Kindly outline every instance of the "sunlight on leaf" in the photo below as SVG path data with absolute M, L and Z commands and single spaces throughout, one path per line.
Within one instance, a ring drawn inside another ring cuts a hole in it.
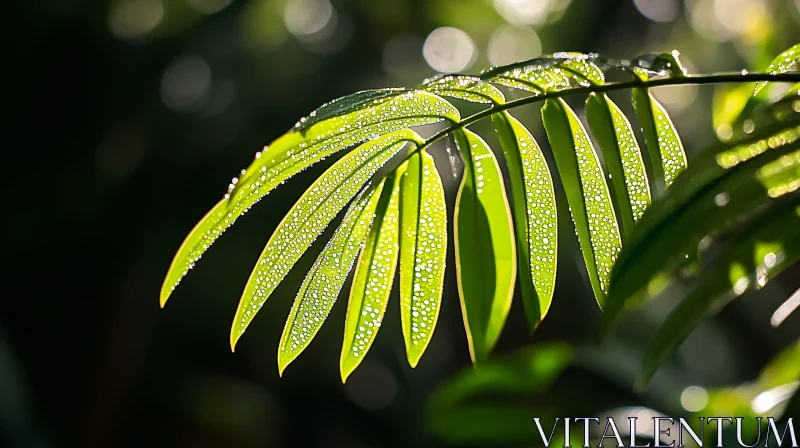
M 570 208 L 594 294 L 602 308 L 612 267 L 621 247 L 621 239 L 605 176 L 593 146 L 581 123 L 570 107 L 562 99 L 546 101 L 542 111 L 543 120 Z
M 267 148 L 257 154 L 253 163 L 237 178 L 232 181 L 225 199 L 216 205 L 194 228 L 185 239 L 174 258 L 162 286 L 160 301 L 163 306 L 176 286 L 217 238 L 253 205 L 275 188 L 296 174 L 328 156 L 352 146 L 396 130 L 438 122 L 444 120 L 458 121 L 459 114 L 456 108 L 443 99 L 426 92 L 414 91 L 391 97 L 375 99 L 371 106 L 365 106 L 354 112 L 338 115 L 316 123 L 300 131 L 291 131 L 276 140 Z
M 400 278 L 401 321 L 407 356 L 410 366 L 415 367 L 427 347 L 437 323 L 442 299 L 447 247 L 447 210 L 443 185 L 435 166 L 433 157 L 424 151 L 419 151 L 408 158 L 406 171 L 401 178 L 400 189 Z
M 386 101 L 392 97 L 396 96 L 409 91 L 404 88 L 387 88 L 385 89 L 380 89 L 360 91 L 334 100 L 324 104 L 313 111 L 307 116 L 300 119 L 295 125 L 293 130 L 303 132 L 314 124 L 337 116 L 354 112 L 366 107 L 374 106 Z
M 635 111 L 639 119 L 645 138 L 653 173 L 650 178 L 655 180 L 656 186 L 650 185 L 656 194 L 662 192 L 664 187 L 669 187 L 678 175 L 686 169 L 687 161 L 682 142 L 666 110 L 653 96 L 648 89 L 635 88 L 632 93 Z
M 372 188 L 366 188 L 350 206 L 340 226 L 317 259 L 306 277 L 295 299 L 280 340 L 278 352 L 278 366 L 280 376 L 291 362 L 306 348 L 322 326 L 335 302 L 366 238 L 371 226 L 385 182 L 385 177 Z
M 403 173 L 403 166 L 386 179 L 386 185 L 376 208 L 374 221 L 367 237 L 366 243 L 357 263 L 350 293 L 346 316 L 344 337 L 340 361 L 340 370 L 343 383 L 361 362 L 372 344 L 380 327 L 388 302 L 397 264 L 399 225 L 399 181 Z
M 495 87 L 485 82 L 479 78 L 470 76 L 443 75 L 427 80 L 421 87 L 430 92 L 438 95 L 452 97 L 471 102 L 487 104 L 501 104 L 505 102 L 503 94 Z
M 511 215 L 501 172 L 496 158 L 481 137 L 468 130 L 457 130 L 455 134 L 456 142 L 465 159 L 465 171 L 457 194 L 455 213 L 455 238 L 456 270 L 465 328 L 472 360 L 476 363 L 484 361 L 499 338 L 511 305 L 516 275 L 516 255 Z
M 333 219 L 358 191 L 389 159 L 400 151 L 408 141 L 419 142 L 421 138 L 409 129 L 391 133 L 361 145 L 327 170 L 306 192 L 297 202 L 278 226 L 264 249 L 249 279 L 239 304 L 231 331 L 231 344 L 232 348 L 261 307 L 288 272 Z
M 556 277 L 557 253 L 557 211 L 552 178 L 543 154 L 538 144 L 529 131 L 517 120 L 506 112 L 491 116 L 505 157 L 505 161 L 508 168 L 514 207 L 514 218 L 517 247 L 518 265 L 522 296 L 526 314 L 531 329 L 535 328 L 548 312 L 552 300 Z
M 782 52 L 772 61 L 767 69 L 767 73 L 773 74 L 784 73 L 790 70 L 792 66 L 800 62 L 800 42 Z M 756 84 L 753 95 L 759 94 L 757 93 L 766 86 L 767 82 L 761 81 Z
M 642 159 L 641 152 L 629 122 L 619 108 L 604 94 L 592 94 L 587 101 L 586 106 L 587 121 L 600 146 L 607 164 L 621 224 L 625 235 L 631 234 L 635 223 L 650 204 L 651 200 L 645 165 Z

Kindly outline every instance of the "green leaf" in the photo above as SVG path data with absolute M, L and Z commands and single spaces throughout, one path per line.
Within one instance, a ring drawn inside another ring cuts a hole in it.
M 414 131 L 404 130 L 387 134 L 362 145 L 333 165 L 309 188 L 282 220 L 265 247 L 247 283 L 236 312 L 230 338 L 232 348 L 263 304 L 293 266 L 339 212 L 356 194 L 359 190 L 388 160 L 402 149 L 408 141 L 419 142 L 420 138 Z
M 578 53 L 561 52 L 553 55 L 540 57 L 532 60 L 500 67 L 494 67 L 481 73 L 481 79 L 509 87 L 531 92 L 537 95 L 546 92 L 552 92 L 569 88 L 574 85 L 585 87 L 592 85 L 602 85 L 604 81 L 604 76 L 601 70 L 585 55 Z
M 800 126 L 800 117 L 795 116 L 793 121 L 762 129 L 746 140 L 727 143 L 701 154 L 696 161 L 662 198 L 655 201 L 641 219 L 634 234 L 614 266 L 611 289 L 604 315 L 605 324 L 610 323 L 637 293 L 663 273 L 672 273 L 689 254 L 696 250 L 703 239 L 726 231 L 744 215 L 771 201 L 767 190 L 781 186 L 768 184 L 786 175 L 784 171 L 765 177 L 759 171 L 800 147 Z
M 522 348 L 512 355 L 504 355 L 494 359 L 477 370 L 471 369 L 464 370 L 439 387 L 430 399 L 430 405 L 435 408 L 457 408 L 469 400 L 488 394 L 501 393 L 523 397 L 545 392 L 555 382 L 566 367 L 572 362 L 574 357 L 573 348 L 563 342 L 551 342 Z
M 425 81 L 421 87 L 430 92 L 438 95 L 451 97 L 475 103 L 490 104 L 503 104 L 505 101 L 503 94 L 495 87 L 477 77 L 454 75 L 441 75 Z
M 558 60 L 558 67 L 566 70 L 572 73 L 572 78 L 578 85 L 586 87 L 603 85 L 605 81 L 604 75 L 601 69 L 593 63 L 589 55 L 573 52 L 558 52 L 552 56 Z
M 621 246 L 621 239 L 608 188 L 603 171 L 594 148 L 579 119 L 562 99 L 548 99 L 542 110 L 543 121 L 570 208 L 593 291 L 599 305 L 603 306 L 611 270 Z
M 800 382 L 800 363 L 796 363 L 800 356 L 800 339 L 788 345 L 772 358 L 762 370 L 756 380 L 730 387 L 712 389 L 707 392 L 709 397 L 707 405 L 695 413 L 696 417 L 712 415 L 733 415 L 744 418 L 767 417 L 774 417 L 781 416 L 778 427 L 782 429 L 787 417 L 797 417 L 800 413 L 796 403 L 791 403 L 790 395 Z M 756 437 L 754 433 L 749 437 Z M 793 397 L 798 397 L 796 392 Z
M 728 303 L 749 289 L 763 287 L 767 280 L 800 259 L 800 218 L 797 205 L 800 201 L 796 199 L 776 211 L 765 214 L 738 237 L 736 243 L 724 253 L 711 269 L 700 273 L 698 285 L 678 305 L 669 315 L 649 344 L 644 360 L 639 385 L 646 384 L 666 357 L 707 317 L 717 313 Z M 770 247 L 765 252 L 761 247 Z
M 326 157 L 352 146 L 396 130 L 448 120 L 459 121 L 459 111 L 444 99 L 426 92 L 412 91 L 406 93 L 373 99 L 371 105 L 359 104 L 356 111 L 330 117 L 298 130 L 291 131 L 276 140 L 261 152 L 257 153 L 254 162 L 236 178 L 232 181 L 225 199 L 217 204 L 194 228 L 185 239 L 174 258 L 163 283 L 160 300 L 162 307 L 176 286 L 217 238 L 254 204 L 283 182 Z
M 427 347 L 437 323 L 442 299 L 447 247 L 447 210 L 443 185 L 435 166 L 433 157 L 423 150 L 412 155 L 407 162 L 407 169 L 401 178 L 400 191 L 400 307 L 402 327 L 408 361 L 414 368 Z
M 679 136 L 666 110 L 653 96 L 646 88 L 634 88 L 632 92 L 634 108 L 642 127 L 650 160 L 651 172 L 648 176 L 651 180 L 651 189 L 657 194 L 661 193 L 665 188 L 670 186 L 678 175 L 686 169 L 687 163 L 685 152 Z
M 787 99 L 791 97 L 796 97 L 800 96 L 800 83 L 795 83 L 783 96 L 784 99 Z
M 385 177 L 372 188 L 367 187 L 354 201 L 349 208 L 341 224 L 323 250 L 307 275 L 295 299 L 280 340 L 278 352 L 278 366 L 280 376 L 291 362 L 306 348 L 322 326 L 335 302 L 370 229 L 385 182 Z
M 800 357 L 800 338 L 787 346 L 774 356 L 760 373 L 757 382 L 760 388 L 765 390 L 781 386 L 794 381 L 800 380 L 800 365 L 797 361 Z M 795 209 L 794 221 L 796 222 L 800 216 L 800 210 Z M 774 235 L 764 235 L 769 239 L 774 239 Z M 765 258 L 761 258 L 762 263 Z M 784 267 L 786 265 L 784 260 Z
M 718 138 L 723 141 L 730 140 L 741 127 L 744 131 L 744 123 L 749 119 L 755 107 L 763 103 L 767 99 L 762 95 L 753 97 L 751 83 L 741 83 L 743 84 L 724 85 L 715 89 L 712 104 L 712 115 L 713 127 Z
M 537 326 L 547 313 L 551 304 L 556 277 L 557 255 L 557 212 L 552 178 L 543 154 L 538 144 L 529 131 L 517 120 L 505 111 L 491 116 L 504 154 L 509 173 L 514 209 L 514 218 L 517 247 L 518 269 L 525 312 L 530 326 L 533 330 Z
M 590 94 L 586 104 L 586 113 L 588 123 L 603 152 L 616 202 L 618 215 L 624 235 L 629 235 L 633 230 L 635 224 L 650 204 L 651 199 L 645 166 L 642 159 L 641 152 L 629 122 L 620 109 L 604 94 Z
M 782 52 L 772 61 L 767 69 L 767 73 L 774 74 L 784 73 L 790 70 L 792 66 L 800 62 L 800 42 Z M 756 84 L 753 94 L 755 95 L 766 86 L 767 82 L 761 81 Z
M 380 327 L 388 302 L 397 264 L 399 225 L 399 181 L 405 169 L 404 164 L 386 180 L 388 187 L 384 189 L 376 210 L 374 219 L 363 250 L 358 259 L 350 292 L 345 323 L 345 329 L 340 362 L 340 370 L 343 383 L 361 362 L 372 344 Z
M 569 79 L 560 71 L 554 72 L 550 69 L 557 64 L 558 60 L 552 57 L 543 56 L 528 61 L 490 68 L 481 72 L 480 78 L 493 83 L 539 94 L 548 91 L 569 87 Z
M 536 405 L 529 402 L 536 398 L 543 398 L 556 380 L 572 360 L 572 350 L 564 344 L 544 344 L 540 346 L 529 347 L 511 356 L 506 356 L 501 360 L 492 360 L 477 370 L 464 370 L 439 387 L 431 396 L 428 407 L 428 420 L 432 431 L 439 436 L 456 443 L 491 445 L 506 442 L 536 441 L 537 429 L 531 417 L 541 417 L 548 421 L 558 413 L 554 408 L 560 403 L 552 403 L 545 399 Z
M 467 369 L 458 373 L 435 390 L 430 397 L 426 414 L 430 430 L 439 437 L 449 442 L 471 446 L 539 446 L 542 442 L 536 425 L 531 417 L 539 417 L 547 437 L 554 418 L 566 415 L 592 415 L 606 409 L 610 401 L 595 389 L 597 382 L 585 383 L 583 375 L 567 376 L 563 375 L 568 367 L 575 374 L 580 361 L 575 350 L 563 343 L 545 343 L 526 347 L 512 354 L 494 357 L 477 369 Z M 551 447 L 570 446 L 563 441 L 564 430 L 557 430 L 551 441 Z M 572 430 L 572 446 L 581 446 L 583 441 L 581 431 Z M 593 400 L 584 400 L 591 393 Z
M 330 118 L 357 111 L 363 108 L 379 104 L 393 97 L 409 91 L 408 89 L 402 88 L 387 88 L 385 89 L 378 89 L 361 91 L 353 93 L 326 103 L 316 109 L 296 123 L 293 129 L 295 131 L 304 131 L 315 124 Z
M 785 408 L 784 407 L 784 412 L 780 422 L 782 425 L 786 425 L 789 418 L 797 418 L 797 416 L 800 416 L 800 387 L 798 387 L 792 396 L 788 401 Z
M 456 130 L 454 134 L 456 143 L 464 158 L 465 170 L 457 195 L 455 213 L 455 247 L 457 282 L 471 358 L 476 363 L 485 360 L 499 338 L 511 304 L 516 274 L 516 255 L 512 220 L 501 172 L 497 160 L 485 142 L 476 134 L 468 130 Z

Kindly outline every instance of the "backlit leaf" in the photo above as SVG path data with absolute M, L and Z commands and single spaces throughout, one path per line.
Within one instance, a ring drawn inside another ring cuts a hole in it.
M 460 99 L 471 102 L 487 104 L 501 104 L 505 102 L 504 96 L 498 89 L 477 77 L 453 75 L 442 75 L 426 81 L 421 87 L 430 92 L 442 96 L 446 96 Z
M 323 250 L 307 275 L 295 299 L 280 340 L 278 352 L 278 367 L 281 375 L 287 366 L 306 348 L 322 326 L 335 302 L 367 236 L 386 180 L 382 179 L 374 188 L 366 188 L 354 201 L 349 208 L 341 224 Z
M 459 130 L 454 133 L 457 145 L 464 158 L 465 170 L 457 195 L 455 213 L 455 247 L 457 280 L 467 338 L 473 363 L 483 361 L 497 342 L 510 308 L 516 275 L 516 254 L 512 220 L 501 171 L 494 155 L 480 136 L 468 130 Z
M 665 108 L 656 100 L 648 89 L 640 88 L 634 88 L 632 92 L 634 107 L 644 134 L 652 171 L 650 175 L 651 183 L 651 188 L 657 195 L 665 188 L 670 186 L 677 176 L 687 168 L 687 161 L 682 142 Z
M 586 108 L 587 121 L 602 150 L 608 168 L 618 213 L 624 235 L 628 235 L 633 229 L 635 223 L 650 204 L 651 199 L 645 166 L 642 159 L 641 152 L 629 122 L 619 108 L 604 94 L 592 94 L 587 101 Z
M 387 180 L 375 212 L 375 217 L 366 240 L 365 246 L 358 259 L 350 292 L 345 324 L 344 338 L 340 360 L 340 370 L 343 383 L 361 362 L 372 344 L 380 327 L 387 306 L 396 268 L 399 249 L 398 245 L 399 225 L 399 182 L 405 167 L 401 166 Z
M 442 299 L 447 247 L 447 210 L 443 185 L 435 166 L 433 157 L 424 151 L 419 151 L 408 159 L 406 171 L 401 178 L 400 191 L 400 279 L 401 321 L 407 356 L 410 366 L 415 367 L 427 347 L 437 323 Z
M 526 314 L 531 328 L 535 328 L 546 314 L 551 304 L 556 277 L 557 253 L 557 212 L 552 178 L 542 151 L 530 132 L 517 120 L 506 112 L 491 116 L 505 157 L 505 161 L 508 168 L 514 207 L 514 218 L 517 247 L 518 265 L 522 296 Z
M 782 52 L 772 61 L 767 69 L 767 73 L 773 74 L 784 73 L 790 70 L 792 66 L 800 62 L 800 42 Z M 757 83 L 753 93 L 755 95 L 759 93 L 759 91 L 765 87 L 767 83 L 766 81 L 761 81 Z
M 287 214 L 278 226 L 264 249 L 248 281 L 240 301 L 231 331 L 231 344 L 232 348 L 263 304 L 293 266 L 339 212 L 355 195 L 359 190 L 389 159 L 400 151 L 408 141 L 417 142 L 421 140 L 413 131 L 403 130 L 388 134 L 364 144 L 343 158 L 326 171 L 304 194 Z
M 362 108 L 373 106 L 387 100 L 391 97 L 396 96 L 408 91 L 408 89 L 402 88 L 388 88 L 384 89 L 379 89 L 359 91 L 334 100 L 324 104 L 313 111 L 307 116 L 300 119 L 295 125 L 293 130 L 298 131 L 303 131 L 313 125 L 324 120 L 348 113 L 355 112 Z
M 608 188 L 603 171 L 594 148 L 579 119 L 562 99 L 550 100 L 546 101 L 542 111 L 543 120 L 570 208 L 594 294 L 602 308 L 608 285 L 610 272 L 621 246 L 621 239 Z
M 237 218 L 276 187 L 299 172 L 327 157 L 344 149 L 396 130 L 447 120 L 457 121 L 459 117 L 458 110 L 445 100 L 427 92 L 414 91 L 401 94 L 373 99 L 370 106 L 361 105 L 355 112 L 336 115 L 298 130 L 291 131 L 276 140 L 257 155 L 253 163 L 232 181 L 225 199 L 219 202 L 194 228 L 185 239 L 174 258 L 163 283 L 160 300 L 163 306 L 176 286 L 217 238 L 234 223 Z
M 602 85 L 604 81 L 604 74 L 585 54 L 562 52 L 553 55 L 540 57 L 532 60 L 500 67 L 494 67 L 482 73 L 480 78 L 494 83 L 527 91 L 537 94 L 562 90 L 574 85 L 585 87 L 592 85 Z

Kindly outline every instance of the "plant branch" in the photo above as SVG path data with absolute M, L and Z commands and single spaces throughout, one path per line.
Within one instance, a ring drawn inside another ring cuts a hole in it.
M 572 88 L 525 97 L 501 104 L 496 104 L 491 107 L 464 118 L 456 123 L 452 123 L 446 128 L 429 137 L 425 142 L 409 152 L 407 156 L 424 149 L 441 138 L 456 130 L 497 113 L 524 105 L 564 96 L 597 93 L 602 93 L 626 89 L 681 85 L 699 85 L 723 83 L 740 83 L 764 81 L 773 82 L 800 82 L 800 73 L 785 73 L 779 74 L 757 73 L 721 73 L 705 75 L 694 75 L 670 77 L 645 80 L 636 79 L 631 81 Z

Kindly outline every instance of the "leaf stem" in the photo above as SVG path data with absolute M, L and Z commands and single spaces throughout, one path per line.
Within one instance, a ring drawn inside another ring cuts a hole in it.
M 780 73 L 782 74 L 729 72 L 704 75 L 692 75 L 644 80 L 637 79 L 629 81 L 583 87 L 577 87 L 525 97 L 500 104 L 496 104 L 450 125 L 427 139 L 415 149 L 408 152 L 407 157 L 414 153 L 426 148 L 436 141 L 456 130 L 497 113 L 524 105 L 546 100 L 552 98 L 560 98 L 565 96 L 615 91 L 642 87 L 646 88 L 653 87 L 676 85 L 700 85 L 722 83 L 769 82 L 800 82 L 800 73 Z

